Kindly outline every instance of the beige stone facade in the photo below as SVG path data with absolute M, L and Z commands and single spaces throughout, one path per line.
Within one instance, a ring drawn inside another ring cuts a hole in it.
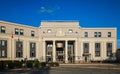
M 34 27 L 21 24 L 13 23 L 5 21 L 0 21 L 0 60 L 21 60 L 27 58 L 27 60 L 32 60 L 37 59 L 40 61 L 54 62 L 65 63 L 74 63 L 85 62 L 94 61 L 111 60 L 115 60 L 116 46 L 117 29 L 115 28 L 103 28 L 105 27 L 99 28 L 89 28 L 81 27 L 78 21 L 41 21 L 40 26 L 38 27 Z

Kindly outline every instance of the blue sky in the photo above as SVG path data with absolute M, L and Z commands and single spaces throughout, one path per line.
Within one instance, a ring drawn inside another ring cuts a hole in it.
M 117 31 L 118 47 L 120 47 L 120 0 L 0 0 L 0 20 L 3 20 L 18 23 L 25 24 L 33 26 L 39 26 L 41 20 L 77 20 L 80 22 L 80 26 L 85 27 L 117 27 Z

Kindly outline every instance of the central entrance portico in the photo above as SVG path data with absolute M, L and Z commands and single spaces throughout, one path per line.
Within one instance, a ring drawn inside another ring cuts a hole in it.
M 76 48 L 75 41 L 77 40 L 50 40 L 46 39 L 44 42 L 46 43 L 44 43 L 45 45 L 45 54 L 44 52 L 45 56 L 46 57 L 44 57 L 46 62 L 51 62 L 66 63 L 74 63 L 75 61 L 76 54 L 75 56 L 76 50 L 75 52 Z

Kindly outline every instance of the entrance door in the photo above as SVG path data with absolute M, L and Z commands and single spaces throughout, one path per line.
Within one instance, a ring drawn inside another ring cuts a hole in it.
M 85 62 L 89 61 L 87 60 L 88 58 L 86 55 L 85 58 Z
M 65 49 L 64 51 L 65 47 L 65 41 L 56 41 L 56 58 L 57 62 L 62 63 L 64 63 L 65 55 Z

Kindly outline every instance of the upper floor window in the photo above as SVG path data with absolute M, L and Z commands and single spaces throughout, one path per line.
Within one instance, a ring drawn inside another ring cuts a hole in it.
M 17 28 L 15 28 L 15 34 L 18 35 L 19 33 L 19 29 Z
M 73 33 L 73 30 L 71 29 L 69 29 L 69 33 Z
M 6 27 L 5 26 L 1 26 L 1 33 L 5 33 Z
M 22 29 L 20 29 L 20 35 L 24 35 L 24 30 Z
M 84 37 L 88 37 L 88 32 L 84 32 Z
M 31 36 L 34 37 L 35 36 L 35 32 L 33 31 L 31 31 Z
M 101 37 L 101 32 L 98 32 L 98 37 Z
M 94 37 L 101 37 L 101 32 L 94 32 Z
M 52 31 L 53 30 L 49 29 L 48 28 L 47 33 L 51 33 Z
M 97 37 L 97 32 L 94 32 L 94 37 Z
M 108 37 L 111 37 L 111 32 L 108 32 Z

